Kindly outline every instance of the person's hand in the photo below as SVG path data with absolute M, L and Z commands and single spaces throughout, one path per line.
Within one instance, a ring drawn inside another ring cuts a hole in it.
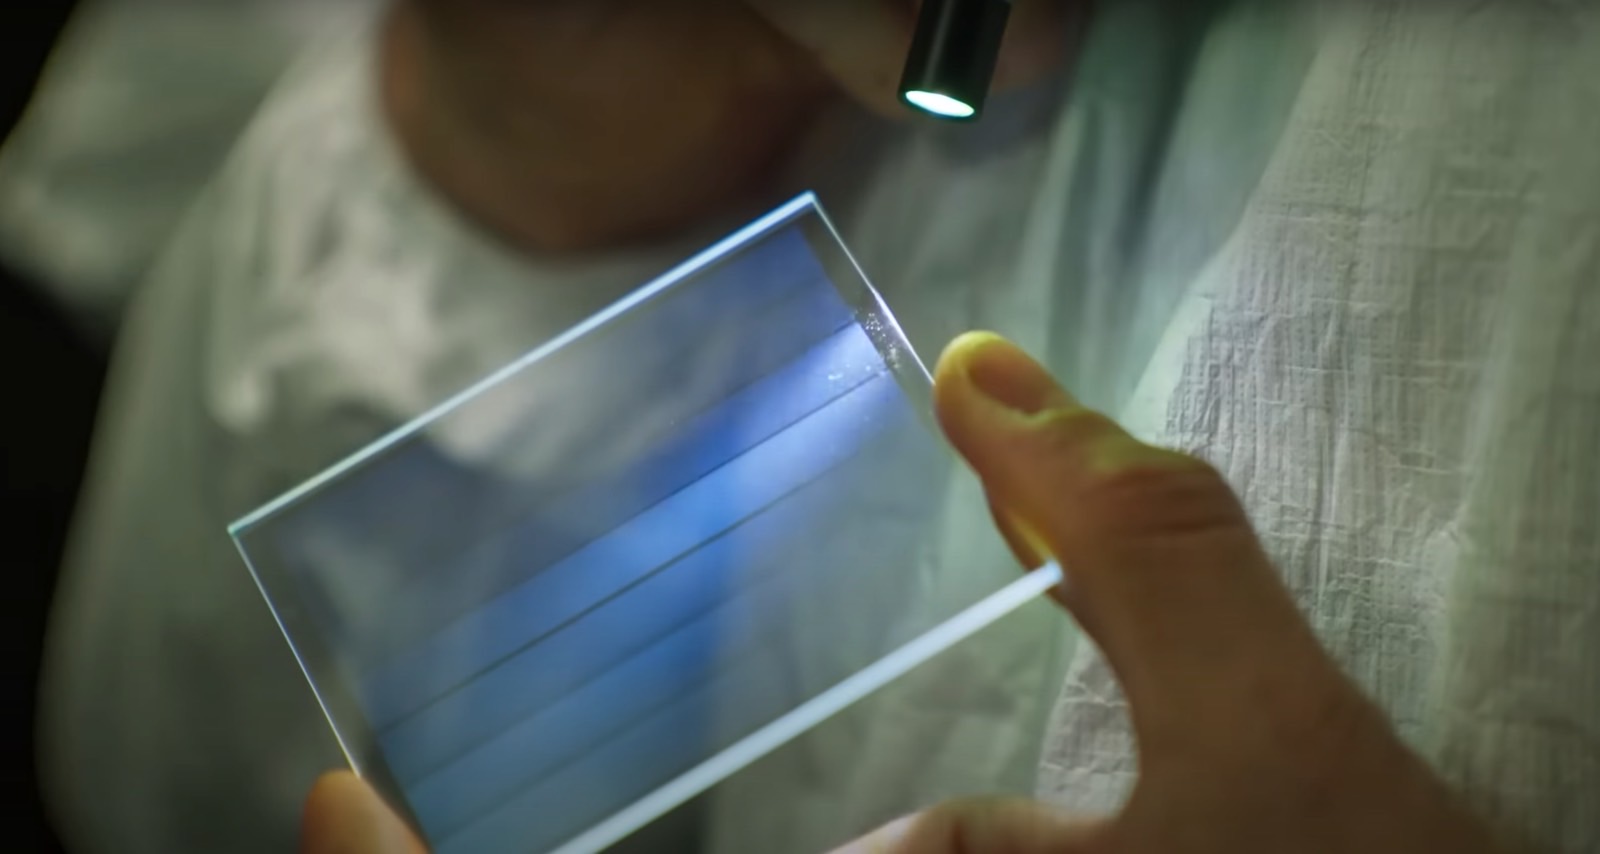
M 903 115 L 894 93 L 914 24 L 915 0 L 414 0 L 399 0 L 385 29 L 381 62 L 383 111 L 414 168 L 472 220 L 521 248 L 550 252 L 598 249 L 669 233 L 740 202 L 764 203 L 773 168 L 800 138 L 819 106 L 838 89 L 887 114 Z M 998 74 L 1000 88 L 1023 83 L 1057 65 L 1067 33 L 1066 10 L 1083 8 L 1084 0 L 1018 0 Z
M 327 773 L 316 782 L 306 801 L 301 828 L 301 854 L 426 854 L 427 849 L 411 832 L 409 828 L 365 782 L 348 770 Z
M 996 336 L 974 332 L 952 343 L 936 368 L 935 401 L 940 425 L 986 486 L 1000 526 L 1025 566 L 1038 566 L 1047 554 L 1060 561 L 1067 579 L 1055 594 L 1109 659 L 1126 692 L 1140 749 L 1140 778 L 1126 807 L 1117 816 L 1087 819 L 1024 801 L 974 801 L 949 804 L 900 820 L 843 851 L 900 854 L 1178 854 L 1265 852 L 1445 852 L 1469 854 L 1496 850 L 1486 829 L 1458 805 L 1425 765 L 1400 743 L 1385 721 L 1321 649 L 1266 559 L 1235 496 L 1214 470 L 1191 457 L 1141 444 L 1105 417 L 1081 407 L 1023 352 Z M 408 854 L 423 850 L 369 790 L 349 775 L 335 775 L 318 785 L 307 806 L 306 850 L 315 854 Z
M 950 804 L 898 821 L 842 851 L 893 854 L 1176 854 L 1267 852 L 1455 852 L 1497 851 L 1486 828 L 1460 807 L 1424 764 L 1401 744 L 1384 719 L 1321 649 L 1265 556 L 1235 495 L 1212 468 L 1190 457 L 1141 444 L 1104 416 L 1083 408 L 1022 351 L 991 334 L 962 336 L 947 349 L 936 370 L 935 401 L 943 430 L 984 482 L 997 519 L 1025 565 L 1038 566 L 1047 555 L 1058 559 L 1066 579 L 1055 595 L 1103 652 L 1126 692 L 1139 749 L 1139 779 L 1123 810 L 1113 817 L 1079 818 L 1027 801 L 975 801 Z

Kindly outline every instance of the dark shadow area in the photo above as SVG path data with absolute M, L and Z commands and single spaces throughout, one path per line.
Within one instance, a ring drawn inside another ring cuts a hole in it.
M 0 505 L 5 510 L 5 559 L 8 581 L 3 622 L 12 638 L 4 647 L 6 674 L 24 689 L 8 698 L 16 710 L 8 718 L 0 751 L 7 763 L 5 802 L 14 825 L 8 828 L 8 850 L 52 852 L 63 850 L 46 820 L 39 795 L 34 758 L 36 691 L 43 634 L 66 533 L 83 472 L 91 428 L 105 368 L 105 354 L 76 333 L 64 313 L 48 301 L 42 283 L 31 281 L 0 257 L 0 387 L 6 395 L 0 425 Z M 76 3 L 42 2 L 7 5 L 0 13 L 0 31 L 6 34 L 6 50 L 0 53 L 0 125 L 8 138 L 25 108 L 49 52 Z

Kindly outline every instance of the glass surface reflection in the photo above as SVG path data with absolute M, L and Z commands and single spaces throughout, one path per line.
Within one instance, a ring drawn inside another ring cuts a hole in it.
M 809 194 L 774 212 L 384 440 L 231 527 L 234 535 L 354 766 L 399 805 L 439 852 L 587 850 L 610 844 L 1043 588 L 1010 588 L 981 573 L 912 613 L 902 603 L 943 497 L 951 459 L 926 423 L 929 378 Z

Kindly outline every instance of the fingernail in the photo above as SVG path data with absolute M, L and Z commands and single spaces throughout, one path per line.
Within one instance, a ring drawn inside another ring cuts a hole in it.
M 979 331 L 960 335 L 946 348 L 939 362 L 941 377 L 956 371 L 976 393 L 1003 408 L 1023 415 L 1079 407 L 1078 403 L 1051 375 L 1049 371 L 1004 337 L 991 332 Z

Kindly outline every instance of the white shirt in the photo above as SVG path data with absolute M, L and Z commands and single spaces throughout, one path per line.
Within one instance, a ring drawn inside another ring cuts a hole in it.
M 1322 641 L 1391 715 L 1401 733 L 1484 814 L 1547 850 L 1593 851 L 1600 832 L 1600 442 L 1600 145 L 1600 22 L 1592 6 L 1493 2 L 1469 8 L 1440 4 L 1342 4 L 1302 21 L 1318 46 L 1267 169 L 1226 244 L 1196 276 L 1122 419 L 1138 433 L 1211 459 L 1241 494 L 1264 541 Z M 1040 794 L 1079 808 L 1113 808 L 1136 775 L 1123 704 L 1101 659 L 1081 649 L 1054 713 Z M 1218 51 L 1252 37 L 1247 27 L 1220 27 L 1214 36 Z
M 89 0 L 79 4 L 50 58 L 28 110 L 0 152 L 0 254 L 35 275 L 84 324 L 100 334 L 113 328 L 131 291 L 206 181 L 212 177 L 265 94 L 316 32 L 328 24 L 326 4 L 293 0 L 218 0 L 195 4 L 151 4 L 128 0 Z
M 1087 402 L 1119 416 L 1142 435 L 1202 453 L 1229 473 L 1323 639 L 1438 765 L 1490 812 L 1570 849 L 1593 837 L 1599 703 L 1581 652 L 1596 648 L 1597 432 L 1595 253 L 1600 154 L 1580 142 L 1595 138 L 1594 34 L 1548 10 L 1335 12 L 1285 4 L 1194 15 L 1197 27 L 1169 27 L 1154 4 L 1129 2 L 1102 8 L 1073 76 L 996 104 L 977 129 L 928 131 L 841 112 L 822 124 L 792 167 L 794 185 L 815 188 L 919 350 L 929 355 L 962 328 L 994 327 L 1047 359 Z M 369 38 L 331 44 L 283 81 L 162 256 L 130 320 L 50 641 L 45 716 L 49 793 L 84 850 L 285 850 L 312 775 L 341 761 L 289 653 L 223 531 L 228 521 L 570 325 L 738 222 L 708 223 L 674 243 L 598 259 L 513 259 L 477 236 L 422 188 L 394 152 L 374 109 Z M 1040 602 L 941 658 L 719 792 L 715 836 L 720 850 L 818 850 L 899 809 L 956 793 L 1031 787 L 1045 715 L 1073 647 L 1063 619 Z M 1134 772 L 1118 697 L 1086 644 L 1061 691 L 1037 783 L 1043 796 L 1077 808 L 1115 804 Z M 954 526 L 943 532 L 939 573 L 999 559 L 990 533 Z M 825 769 L 802 786 L 801 761 Z
M 421 186 L 397 155 L 376 110 L 371 38 L 365 32 L 324 46 L 284 80 L 177 231 L 129 313 L 89 486 L 49 643 L 45 745 L 48 786 L 72 841 L 88 850 L 283 850 L 292 843 L 300 802 L 316 773 L 342 763 L 307 686 L 225 531 L 226 524 L 561 331 L 760 212 L 754 209 L 701 225 L 672 243 L 594 259 L 516 259 L 475 233 Z M 888 293 L 912 287 L 928 295 L 899 314 L 924 352 L 1020 298 L 1018 287 L 973 292 L 974 279 L 1010 280 L 1029 211 L 1010 201 L 1036 180 L 1046 149 L 1037 131 L 1052 115 L 1056 92 L 1044 90 L 1002 106 L 977 134 L 912 135 L 846 109 L 817 129 L 814 144 L 794 162 L 796 187 L 816 187 L 863 263 Z M 848 793 L 840 771 L 785 790 L 795 807 L 763 830 L 755 821 L 783 799 L 760 795 L 789 780 L 780 757 L 746 775 L 721 806 L 732 847 L 742 832 L 773 833 L 800 851 L 818 849 L 916 802 L 999 784 L 1021 793 L 1031 789 L 1047 703 L 1062 670 L 1068 625 L 1041 605 L 990 635 L 1011 650 L 1016 665 L 985 673 L 958 657 L 962 683 L 990 687 L 989 725 L 946 734 L 949 750 L 884 749 L 861 729 L 888 724 L 868 708 L 916 703 L 917 714 L 954 721 L 961 697 L 878 699 L 817 736 L 817 754 L 836 768 L 874 762 L 905 772 L 906 788 Z M 972 493 L 974 535 L 948 559 L 1011 565 Z M 930 228 L 946 235 L 912 257 L 904 253 Z M 983 228 L 966 228 L 977 204 L 987 209 Z M 858 188 L 856 169 L 874 176 Z

